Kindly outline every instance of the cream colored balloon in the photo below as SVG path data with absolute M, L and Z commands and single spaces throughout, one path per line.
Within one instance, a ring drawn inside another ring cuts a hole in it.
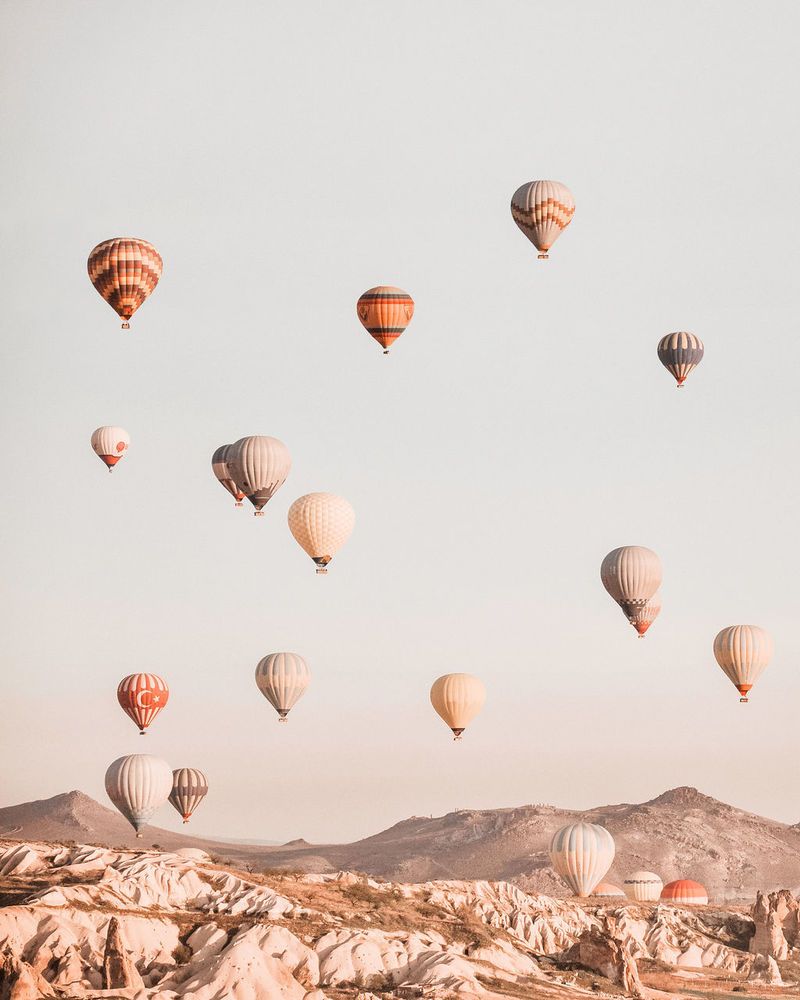
M 662 568 L 660 560 L 656 553 L 647 548 L 639 546 L 623 546 L 608 553 L 601 563 L 601 580 L 608 593 L 619 604 L 629 621 L 633 623 L 631 618 L 658 592 L 662 579 Z
M 304 693 L 310 683 L 311 677 L 310 671 L 304 659 L 295 653 L 287 652 L 271 653 L 261 659 L 256 667 L 255 676 L 256 684 L 263 695 L 273 706 L 278 713 L 280 722 L 285 722 L 290 710 Z
M 263 508 L 269 500 L 285 481 L 291 469 L 291 456 L 285 444 L 276 438 L 262 435 L 256 435 L 239 439 L 225 451 L 225 461 L 230 478 L 255 507 L 255 516 L 263 516 Z
M 91 446 L 94 451 L 107 467 L 109 472 L 112 472 L 115 465 L 124 455 L 130 444 L 130 438 L 128 434 L 123 428 L 115 426 L 101 426 L 94 431 L 91 437 Z
M 663 887 L 663 881 L 658 875 L 649 871 L 641 870 L 633 873 L 624 880 L 625 893 L 628 897 L 637 901 L 659 901 Z
M 722 629 L 714 639 L 713 651 L 718 664 L 740 693 L 740 702 L 748 702 L 748 693 L 769 663 L 774 651 L 772 638 L 762 627 L 749 625 L 736 625 Z
M 352 533 L 356 514 L 350 503 L 342 497 L 328 493 L 311 493 L 294 500 L 288 511 L 288 525 L 295 539 L 316 564 L 318 574 L 327 574 L 327 565 Z
M 430 699 L 434 709 L 452 731 L 456 742 L 460 740 L 465 729 L 472 720 L 483 708 L 486 698 L 485 686 L 479 678 L 465 673 L 453 673 L 441 676 L 433 684 L 430 691 Z
M 551 842 L 550 851 L 551 862 L 558 873 L 565 880 L 576 895 L 583 897 L 590 896 L 612 865 L 615 854 L 615 846 L 613 838 L 607 829 L 601 826 L 584 822 L 580 822 L 562 828 L 556 832 Z
M 111 801 L 136 830 L 137 838 L 141 838 L 141 828 L 147 824 L 156 810 L 169 799 L 173 785 L 173 774 L 168 764 L 160 758 L 145 754 L 134 754 L 119 758 L 110 765 L 105 776 L 106 791 Z
M 660 592 L 658 592 L 644 604 L 633 608 L 630 613 L 626 613 L 626 617 L 631 625 L 635 628 L 640 638 L 644 638 L 645 634 L 662 610 L 662 604 Z
M 512 217 L 519 228 L 539 251 L 538 259 L 547 259 L 552 245 L 572 220 L 575 210 L 575 202 L 569 189 L 562 183 L 550 180 L 538 180 L 524 184 L 518 188 L 512 197 L 511 204 Z

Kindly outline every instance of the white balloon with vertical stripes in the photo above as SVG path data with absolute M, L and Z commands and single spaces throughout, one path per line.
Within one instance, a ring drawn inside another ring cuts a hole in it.
M 203 772 L 198 769 L 189 767 L 183 767 L 172 771 L 172 789 L 169 796 L 169 801 L 181 816 L 185 825 L 189 821 L 190 817 L 203 800 L 208 792 L 208 782 Z
M 355 513 L 351 504 L 343 497 L 329 493 L 311 493 L 294 500 L 288 511 L 288 522 L 290 530 L 295 539 L 316 564 L 318 574 L 327 574 L 327 566 L 335 554 L 350 537 L 355 523 Z
M 744 703 L 749 702 L 748 693 L 770 662 L 774 649 L 772 637 L 762 627 L 750 625 L 734 625 L 721 630 L 715 638 L 713 646 L 714 655 L 720 667 L 740 693 L 740 701 Z
M 594 889 L 607 873 L 613 863 L 615 852 L 614 840 L 608 830 L 601 826 L 584 822 L 580 822 L 563 827 L 557 831 L 551 841 L 550 856 L 553 866 L 577 896 L 586 897 L 591 895 Z
M 141 830 L 150 820 L 157 809 L 167 801 L 173 786 L 173 776 L 169 765 L 160 758 L 145 754 L 134 754 L 118 758 L 108 767 L 105 777 L 105 787 L 110 800 L 136 831 L 137 838 L 141 838 Z
M 612 598 L 619 604 L 630 623 L 636 627 L 634 619 L 658 591 L 662 581 L 662 567 L 658 555 L 648 548 L 640 546 L 623 546 L 608 553 L 602 561 L 600 573 L 603 585 Z
M 639 870 L 628 876 L 623 883 L 626 895 L 630 898 L 639 901 L 656 901 L 660 898 L 663 887 L 663 880 L 655 873 L 644 870 Z
M 285 722 L 289 712 L 304 693 L 310 684 L 311 676 L 308 666 L 302 657 L 292 652 L 277 652 L 263 657 L 256 666 L 255 675 L 256 684 L 263 695 L 272 705 L 278 714 L 280 722 Z
M 107 467 L 109 472 L 112 472 L 114 467 L 125 454 L 130 444 L 130 436 L 122 427 L 109 425 L 99 427 L 91 435 L 91 446 L 95 453 L 104 463 Z
M 225 451 L 225 462 L 230 477 L 255 508 L 255 516 L 261 516 L 265 505 L 285 481 L 291 469 L 291 456 L 285 444 L 276 438 L 268 436 L 257 435 L 240 438 Z
M 482 681 L 475 676 L 465 673 L 451 673 L 439 677 L 433 684 L 430 691 L 430 699 L 434 709 L 452 731 L 454 735 L 454 740 L 459 741 L 466 728 L 484 706 L 486 698 L 486 690 Z

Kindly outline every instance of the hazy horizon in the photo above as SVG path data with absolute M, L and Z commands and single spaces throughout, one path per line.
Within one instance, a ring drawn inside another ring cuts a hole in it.
M 797 5 L 680 2 L 671 5 L 411 2 L 401 11 L 373 5 L 136 4 L 10 2 L 3 5 L 4 339 L 2 531 L 4 656 L 1 804 L 10 805 L 78 788 L 106 805 L 104 770 L 119 755 L 144 751 L 206 772 L 211 789 L 186 832 L 276 840 L 352 841 L 414 815 L 545 802 L 571 808 L 646 800 L 680 784 L 788 824 L 800 820 L 797 783 L 791 776 L 800 699 L 796 499 L 798 138 L 790 123 L 800 76 L 795 50 Z M 147 238 L 164 256 L 164 278 L 126 331 L 89 283 L 85 260 L 95 243 L 118 234 Z M 247 434 L 274 434 L 290 447 L 294 468 L 260 520 L 235 507 L 210 472 L 213 449 Z M 599 583 L 602 556 L 623 544 L 649 545 L 664 562 L 663 613 L 641 642 Z M 356 530 L 322 579 L 285 525 L 290 502 L 313 489 L 342 493 L 356 508 Z M 518 185 L 538 177 L 562 180 L 575 195 L 576 217 L 544 263 L 513 223 L 508 204 Z M 711 655 L 715 633 L 732 623 L 759 623 L 775 637 L 775 656 L 744 706 Z M 414 321 L 386 359 L 354 314 L 358 295 L 379 282 L 403 287 L 416 299 Z M 484 679 L 488 701 L 459 746 L 431 708 L 427 692 L 437 675 L 463 669 Z M 313 684 L 282 726 L 252 678 L 260 657 L 284 649 L 303 655 Z M 143 739 L 115 702 L 118 680 L 139 669 L 162 674 L 171 686 L 171 701 Z M 706 358 L 680 392 L 655 355 L 660 336 L 683 328 L 703 338 Z M 93 429 L 118 423 L 132 435 L 129 453 L 110 477 L 88 446 Z M 166 805 L 152 823 L 179 830 L 180 817 Z

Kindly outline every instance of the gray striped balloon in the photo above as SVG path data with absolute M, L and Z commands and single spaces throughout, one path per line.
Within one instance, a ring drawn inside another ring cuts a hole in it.
M 677 381 L 678 389 L 682 386 L 688 376 L 700 362 L 704 355 L 704 344 L 698 337 L 688 332 L 682 331 L 668 334 L 660 340 L 657 349 L 659 360 Z

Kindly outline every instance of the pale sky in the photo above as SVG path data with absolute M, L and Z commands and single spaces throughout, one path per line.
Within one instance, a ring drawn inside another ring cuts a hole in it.
M 798 184 L 796 3 L 601 2 L 217 3 L 11 0 L 2 5 L 3 329 L 3 723 L 0 729 L 0 805 L 81 789 L 107 804 L 102 777 L 114 757 L 143 750 L 206 771 L 212 788 L 188 832 L 268 839 L 344 840 L 370 834 L 412 814 L 545 802 L 577 808 L 650 798 L 679 783 L 787 822 L 800 821 L 798 571 Z M 86 278 L 86 255 L 97 242 L 120 234 L 150 239 L 165 259 L 162 282 L 126 331 Z M 209 469 L 214 448 L 248 434 L 273 434 L 288 444 L 295 466 L 261 520 L 235 508 Z M 664 561 L 663 614 L 641 643 L 599 583 L 599 562 L 612 547 L 649 545 Z M 319 489 L 344 494 L 357 509 L 356 531 L 322 579 L 288 532 L 285 513 L 296 496 Z M 546 263 L 512 223 L 508 201 L 522 182 L 553 177 L 571 188 L 578 210 Z M 710 651 L 717 630 L 732 623 L 758 623 L 774 634 L 776 656 L 745 707 Z M 416 298 L 415 320 L 388 359 L 358 324 L 354 302 L 368 286 L 396 283 Z M 489 689 L 486 707 L 458 746 L 428 703 L 431 681 L 450 670 L 477 673 Z M 252 677 L 260 656 L 285 649 L 306 657 L 314 682 L 283 727 Z M 144 739 L 115 703 L 117 681 L 138 669 L 165 676 L 171 702 Z M 657 339 L 682 328 L 703 338 L 707 356 L 681 393 L 656 359 Z M 112 477 L 89 449 L 90 433 L 101 423 L 125 426 L 133 445 Z M 180 818 L 166 805 L 153 822 L 178 829 Z

